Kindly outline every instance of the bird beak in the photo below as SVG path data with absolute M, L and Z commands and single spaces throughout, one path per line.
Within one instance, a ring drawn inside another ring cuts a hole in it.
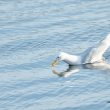
M 59 58 L 55 58 L 57 59 L 53 61 L 51 65 L 53 67 L 57 65 L 59 65 L 57 64 L 61 61 L 60 60 Z

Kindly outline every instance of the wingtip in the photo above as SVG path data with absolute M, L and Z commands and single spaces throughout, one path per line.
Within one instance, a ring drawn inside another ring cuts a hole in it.
M 104 40 L 110 41 L 110 32 L 106 37 L 106 39 Z
M 110 32 L 107 36 L 107 38 L 110 38 Z

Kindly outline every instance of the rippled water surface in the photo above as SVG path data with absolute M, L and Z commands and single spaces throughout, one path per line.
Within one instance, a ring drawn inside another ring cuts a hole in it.
M 110 31 L 110 0 L 0 0 L 0 110 L 110 110 L 110 72 L 105 72 L 97 70 L 83 70 L 66 78 L 60 78 L 52 73 L 50 66 L 51 61 L 55 58 L 60 51 L 67 52 L 73 54 L 79 53 L 92 46 L 105 37 Z M 105 54 L 105 56 L 110 56 L 110 48 Z M 62 66 L 62 70 L 66 68 L 65 66 Z M 110 61 L 110 58 L 107 59 Z

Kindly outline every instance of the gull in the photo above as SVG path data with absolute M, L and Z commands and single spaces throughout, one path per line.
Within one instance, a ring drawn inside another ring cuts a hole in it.
M 108 48 L 109 48 L 110 44 L 110 34 L 109 34 L 104 38 L 106 39 L 101 40 L 99 43 L 94 46 L 89 48 L 80 54 L 74 55 L 73 55 L 63 52 L 60 53 L 57 58 L 53 61 L 52 66 L 53 67 L 57 65 L 59 65 L 57 64 L 61 61 L 63 61 L 68 64 L 71 65 L 75 66 L 76 65 L 87 64 L 91 64 L 99 62 L 100 63 L 105 62 L 105 59 L 103 55 Z

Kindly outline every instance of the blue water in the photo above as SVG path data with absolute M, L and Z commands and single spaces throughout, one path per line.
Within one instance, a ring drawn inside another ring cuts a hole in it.
M 0 0 L 0 110 L 110 110 L 110 72 L 106 73 L 98 70 L 83 70 L 66 78 L 60 78 L 52 73 L 50 66 L 50 64 L 55 58 L 60 51 L 67 52 L 73 54 L 79 53 L 92 46 L 105 37 L 110 31 L 110 0 Z M 109 55 L 110 49 L 105 54 L 105 56 Z M 66 68 L 65 66 L 62 66 L 62 70 Z M 110 58 L 107 59 L 110 61 Z

